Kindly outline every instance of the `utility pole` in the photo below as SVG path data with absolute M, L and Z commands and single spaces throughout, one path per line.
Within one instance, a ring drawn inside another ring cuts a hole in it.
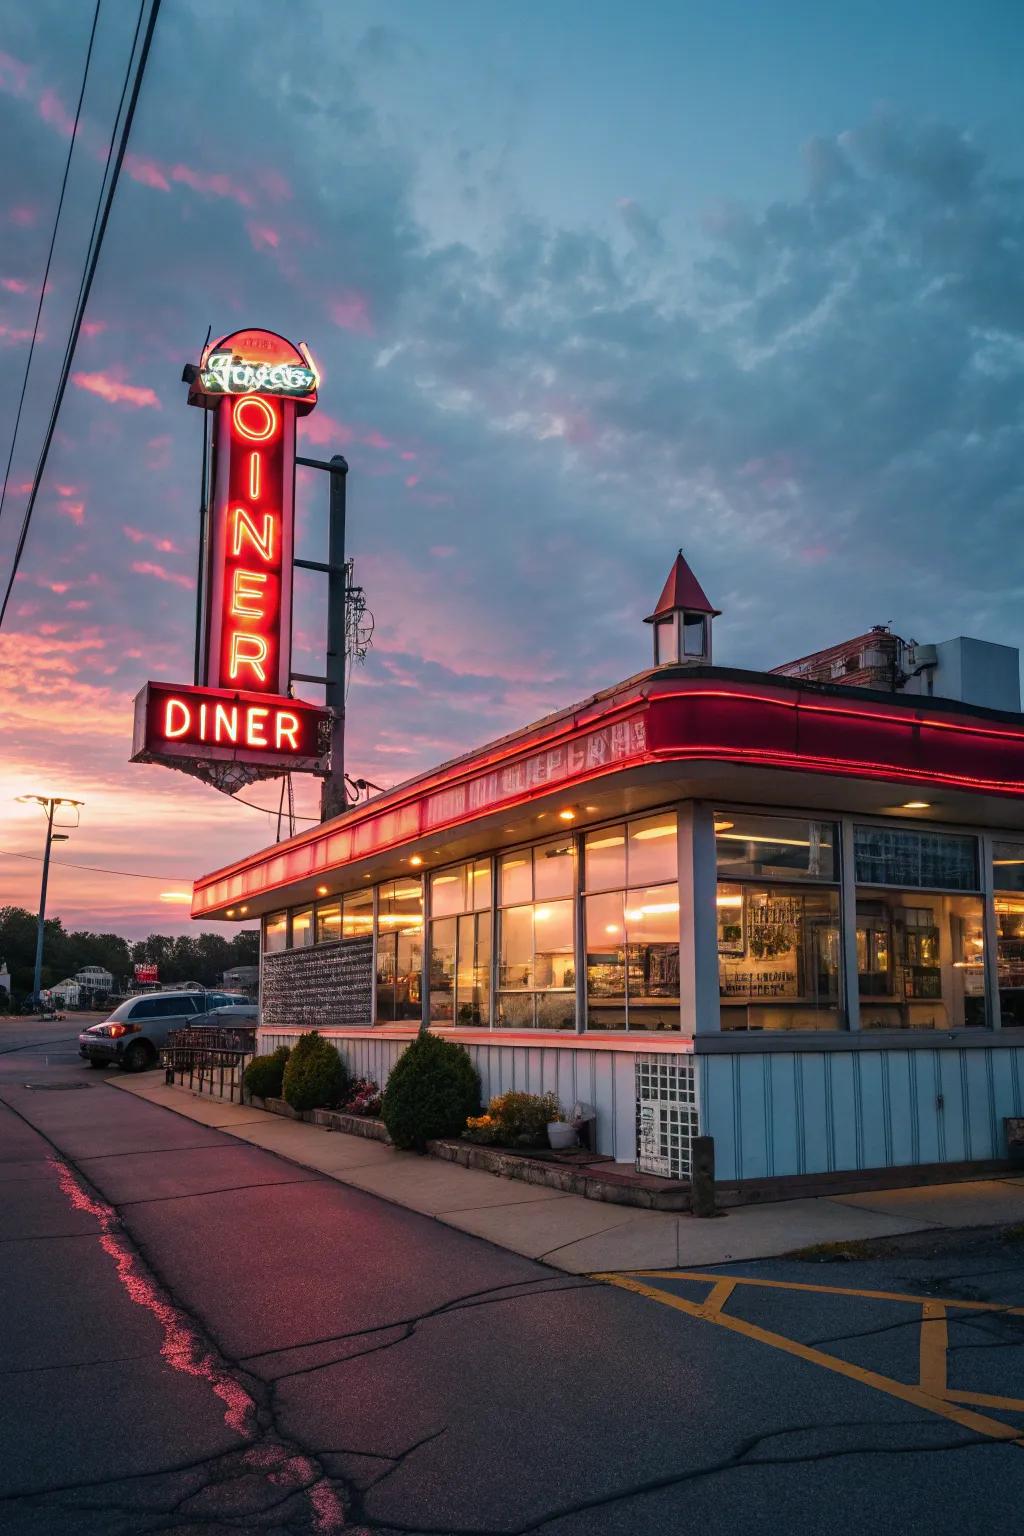
M 38 915 L 33 987 L 33 997 L 38 1008 L 40 990 L 44 940 L 46 899 L 51 847 L 53 841 L 67 840 L 67 834 L 54 831 L 54 816 L 57 806 L 64 805 L 79 808 L 85 803 L 65 797 L 50 797 L 32 794 L 15 797 L 22 803 L 38 803 L 43 809 L 47 818 L 47 828 L 43 864 L 39 910 Z
M 326 668 L 324 676 L 292 673 L 292 680 L 322 684 L 325 688 L 325 703 L 333 712 L 331 731 L 331 770 L 323 783 L 321 797 L 321 821 L 341 814 L 348 806 L 344 767 L 347 577 L 345 550 L 346 524 L 346 479 L 349 465 L 342 455 L 334 455 L 329 462 L 297 456 L 296 464 L 328 472 L 330 477 L 329 546 L 327 563 L 296 558 L 294 566 L 327 574 L 328 580 Z

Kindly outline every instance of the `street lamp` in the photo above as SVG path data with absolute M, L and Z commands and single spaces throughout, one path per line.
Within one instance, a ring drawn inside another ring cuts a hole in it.
M 19 803 L 37 803 L 43 808 L 47 818 L 47 829 L 43 865 L 36 945 L 33 987 L 33 998 L 38 1008 L 41 983 L 46 899 L 51 846 L 53 841 L 67 840 L 67 833 L 54 832 L 54 815 L 57 807 L 63 805 L 79 808 L 85 803 L 65 797 L 49 797 L 36 794 L 29 794 L 16 797 Z

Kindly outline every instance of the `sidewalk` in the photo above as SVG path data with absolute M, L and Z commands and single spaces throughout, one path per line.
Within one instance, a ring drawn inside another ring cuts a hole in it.
M 194 1094 L 187 1089 L 166 1085 L 157 1074 L 109 1077 L 110 1085 L 282 1156 L 302 1166 L 569 1273 L 703 1266 L 776 1256 L 810 1245 L 879 1238 L 951 1227 L 991 1226 L 1024 1222 L 1024 1175 L 737 1207 L 716 1220 L 639 1210 L 525 1184 L 430 1157 L 396 1151 L 387 1145 Z

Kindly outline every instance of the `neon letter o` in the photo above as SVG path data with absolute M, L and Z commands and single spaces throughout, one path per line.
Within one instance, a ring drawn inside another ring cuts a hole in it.
M 233 408 L 232 416 L 233 424 L 237 433 L 244 438 L 254 442 L 265 442 L 275 435 L 278 429 L 279 421 L 276 408 L 263 397 L 256 395 L 246 395 L 238 398 Z M 257 419 L 255 423 L 244 421 L 244 415 L 250 411 L 255 411 Z

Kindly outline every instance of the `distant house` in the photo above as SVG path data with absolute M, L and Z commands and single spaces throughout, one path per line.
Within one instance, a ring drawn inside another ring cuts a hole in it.
M 225 970 L 222 979 L 224 989 L 236 992 L 242 992 L 255 997 L 259 989 L 259 965 L 240 965 Z
M 81 997 L 81 989 L 77 978 L 68 978 L 47 989 L 51 1003 L 62 1007 L 78 1007 Z
M 75 973 L 74 979 L 81 989 L 93 993 L 105 994 L 112 992 L 114 985 L 114 976 L 103 967 L 95 964 L 91 964 L 84 967 Z

